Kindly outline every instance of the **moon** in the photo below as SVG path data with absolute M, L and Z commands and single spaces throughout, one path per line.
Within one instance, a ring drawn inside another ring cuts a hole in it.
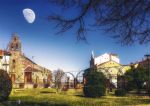
M 28 8 L 24 9 L 23 8 L 23 13 L 25 20 L 29 23 L 33 23 L 35 20 L 35 14 L 33 10 Z

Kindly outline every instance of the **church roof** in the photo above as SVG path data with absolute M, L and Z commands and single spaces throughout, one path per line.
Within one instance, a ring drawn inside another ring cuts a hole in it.
M 34 64 L 34 70 L 39 71 L 43 70 L 44 71 L 50 71 L 50 70 L 46 68 L 39 65 L 27 57 L 23 55 L 22 54 L 23 58 L 24 58 L 33 64 Z
M 31 66 L 27 67 L 24 71 L 25 72 L 37 72 L 41 70 L 38 70 L 33 67 L 29 67 Z
M 37 65 L 37 64 L 30 59 L 24 55 L 22 55 L 22 57 L 34 64 Z

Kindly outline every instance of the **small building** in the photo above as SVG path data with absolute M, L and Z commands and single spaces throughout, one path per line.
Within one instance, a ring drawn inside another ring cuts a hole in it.
M 0 60 L 1 58 L 0 63 L 0 69 L 6 70 L 8 73 L 9 67 L 9 62 L 11 54 L 11 53 L 6 51 L 0 50 L 1 51 L 1 55 L 0 58 L 1 56 Z
M 138 63 L 137 67 L 140 68 L 150 68 L 150 59 L 149 58 L 147 59 L 145 58 L 140 61 L 136 63 Z

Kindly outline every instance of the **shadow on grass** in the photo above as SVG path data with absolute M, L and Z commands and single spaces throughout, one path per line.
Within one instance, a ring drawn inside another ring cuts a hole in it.
M 17 97 L 13 97 L 9 98 L 9 100 L 2 103 L 2 106 L 68 106 L 68 104 L 63 102 L 59 103 L 55 101 L 48 101 L 36 100 L 35 101 L 34 96 L 19 96 Z
M 93 99 L 102 98 L 106 96 L 96 97 L 87 97 L 83 95 L 73 95 L 75 96 L 83 98 L 93 98 L 91 99 L 95 98 Z
M 73 95 L 79 97 L 86 98 L 84 95 Z
M 56 92 L 45 91 L 41 91 L 40 93 L 47 94 L 56 94 Z
M 141 104 L 149 104 L 150 106 L 150 98 L 148 99 L 149 98 L 145 99 L 132 99 L 133 101 L 137 101 Z
M 15 101 L 9 101 L 1 103 L 4 105 L 2 106 L 68 106 L 68 104 L 60 104 L 56 103 L 42 102 L 38 103 L 32 102 L 23 102 L 19 103 Z

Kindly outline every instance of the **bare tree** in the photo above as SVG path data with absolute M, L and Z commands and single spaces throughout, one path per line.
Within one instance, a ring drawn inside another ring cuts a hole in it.
M 66 74 L 62 71 L 64 70 L 59 69 L 57 71 L 56 69 L 53 73 L 53 78 L 55 85 L 55 87 L 58 93 L 59 89 L 61 89 L 62 85 L 63 76 Z
M 88 29 L 92 29 L 94 28 L 99 30 L 100 29 L 110 32 L 111 37 L 115 38 L 118 41 L 125 45 L 130 44 L 137 42 L 141 44 L 145 44 L 150 42 L 150 0 L 48 0 L 52 3 L 50 4 L 55 4 L 63 10 L 63 14 L 59 13 L 51 14 L 48 18 L 50 21 L 55 23 L 59 31 L 57 32 L 61 33 L 65 32 L 71 29 L 75 29 L 77 37 L 77 40 L 86 40 L 86 37 Z M 77 15 L 69 16 L 68 18 L 67 12 L 69 13 L 74 12 L 74 10 L 78 11 L 74 13 Z

